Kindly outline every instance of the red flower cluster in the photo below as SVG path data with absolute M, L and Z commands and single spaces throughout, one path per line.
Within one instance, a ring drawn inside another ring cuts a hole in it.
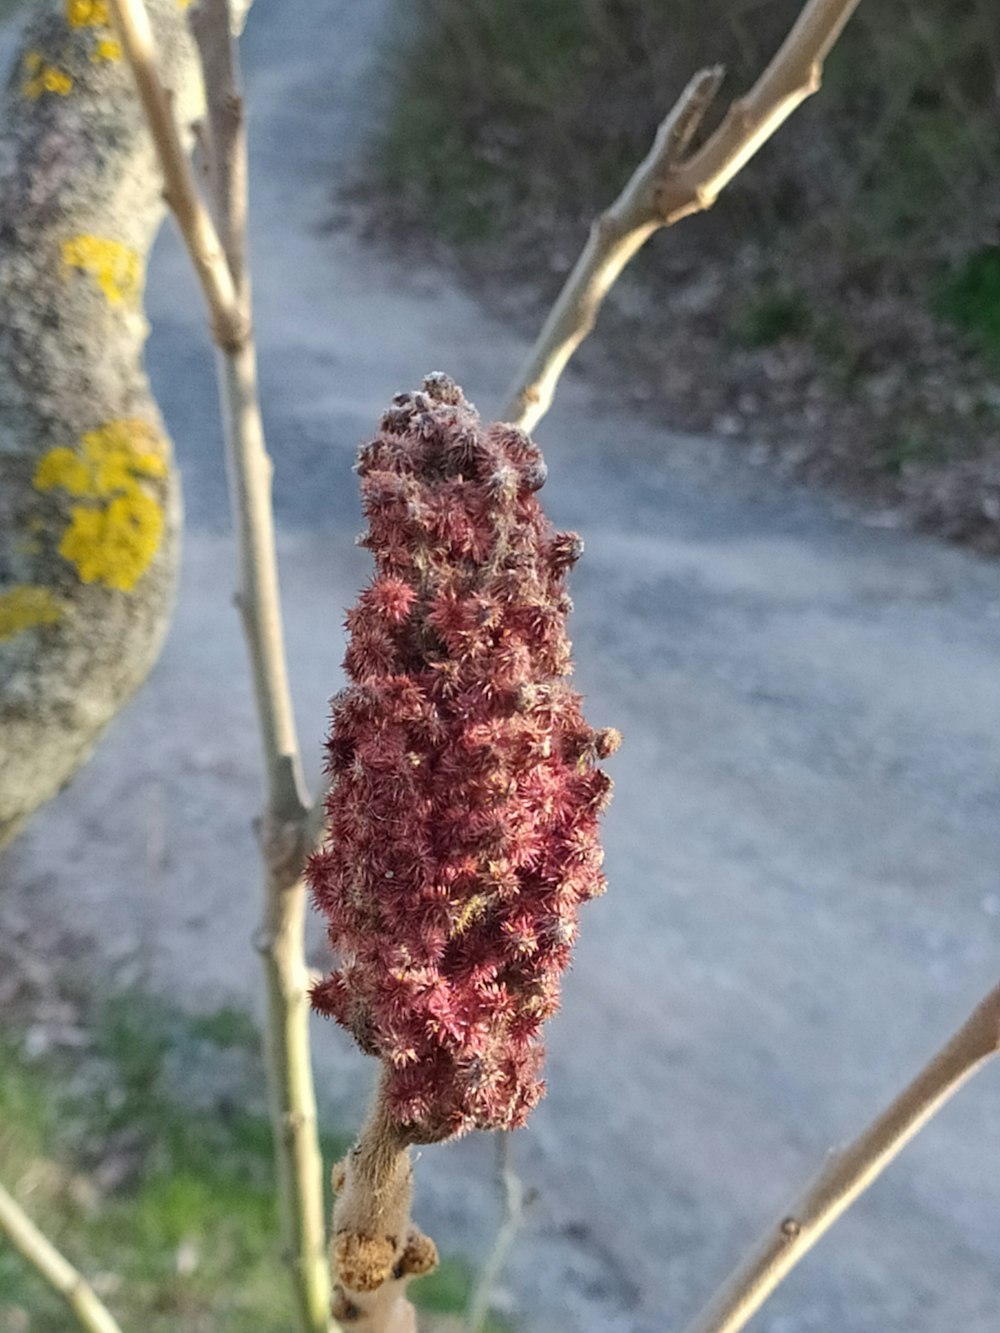
M 559 977 L 569 961 L 580 903 L 604 891 L 597 823 L 612 783 L 595 765 L 618 746 L 616 731 L 591 731 L 565 678 L 571 669 L 563 576 L 583 550 L 576 534 L 553 532 L 535 497 L 547 474 L 539 451 L 524 432 L 504 423 L 484 428 L 457 386 L 443 375 L 432 375 L 419 393 L 397 395 L 374 441 L 361 450 L 358 466 L 376 576 L 347 617 L 350 639 L 345 665 L 352 684 L 335 699 L 327 765 L 334 781 L 327 799 L 329 840 L 310 861 L 309 878 L 316 907 L 326 916 L 341 968 L 313 989 L 313 1005 L 352 1031 L 362 1048 L 386 1062 L 386 1105 L 412 1142 L 434 1142 L 469 1129 L 520 1126 L 542 1094 L 540 1028 L 559 1005 Z

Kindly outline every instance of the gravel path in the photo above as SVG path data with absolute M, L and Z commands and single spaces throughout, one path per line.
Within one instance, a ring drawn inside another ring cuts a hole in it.
M 516 1145 L 524 1175 L 540 1189 L 504 1295 L 533 1332 L 656 1333 L 680 1327 L 753 1234 L 800 1188 L 829 1145 L 856 1131 L 996 980 L 1000 928 L 1000 594 L 996 566 L 916 538 L 870 528 L 755 468 L 730 447 L 624 420 L 571 379 L 539 433 L 551 470 L 544 497 L 556 522 L 581 530 L 588 550 L 574 578 L 576 658 L 591 721 L 619 726 L 627 739 L 613 766 L 618 792 L 606 826 L 610 894 L 586 910 L 579 953 L 550 1042 L 550 1095 Z M 373 103 L 367 78 L 390 9 L 385 0 L 257 0 L 246 38 L 253 131 L 255 293 L 296 702 L 311 776 L 317 776 L 327 697 L 338 687 L 342 613 L 367 573 L 350 461 L 391 394 L 435 368 L 449 371 L 486 412 L 500 397 L 522 347 L 438 274 L 395 266 L 345 232 L 323 232 L 333 178 L 355 150 Z M 259 760 L 242 646 L 230 599 L 233 575 L 211 368 L 195 291 L 172 236 L 163 237 L 150 286 L 150 370 L 183 461 L 190 528 L 175 628 L 151 681 L 68 791 L 40 815 L 3 865 L 7 901 L 103 939 L 94 974 L 137 954 L 152 985 L 193 1005 L 257 997 L 257 963 L 250 949 L 259 879 L 248 824 L 259 800 Z M 772 1333 L 994 1333 L 1000 1323 L 1000 1086 L 991 1070 L 960 1096 L 788 1282 L 753 1327 Z M 482 1253 L 495 1218 L 488 1143 L 472 1140 L 426 1151 L 419 1166 L 419 1216 L 446 1249 Z M 356 1115 L 373 1073 L 337 1030 L 316 1031 L 321 1096 L 330 1115 Z

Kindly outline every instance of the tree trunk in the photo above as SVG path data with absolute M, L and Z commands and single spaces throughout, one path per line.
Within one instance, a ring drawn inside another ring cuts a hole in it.
M 141 305 L 146 259 L 164 213 L 161 181 L 145 122 L 103 0 L 59 0 L 29 25 L 0 110 L 0 844 L 11 839 L 25 819 L 63 786 L 86 759 L 106 725 L 142 683 L 155 660 L 167 628 L 179 562 L 180 488 L 170 446 L 142 366 L 147 326 Z M 150 0 L 166 74 L 184 125 L 200 114 L 201 84 L 181 0 Z

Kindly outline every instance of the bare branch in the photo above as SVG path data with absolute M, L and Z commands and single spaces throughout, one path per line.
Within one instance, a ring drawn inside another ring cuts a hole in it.
M 0 1230 L 47 1284 L 65 1301 L 75 1316 L 78 1324 L 89 1333 L 121 1333 L 121 1328 L 87 1282 L 39 1230 L 10 1194 L 0 1185 Z
M 266 868 L 264 917 L 258 937 L 269 993 L 266 1058 L 285 1240 L 302 1333 L 325 1333 L 330 1327 L 330 1282 L 326 1263 L 321 1162 L 308 1032 L 309 976 L 304 957 L 305 888 L 301 875 L 312 834 L 306 829 L 310 803 L 304 785 L 284 648 L 271 493 L 272 465 L 266 447 L 258 395 L 256 354 L 251 332 L 249 285 L 246 269 L 246 146 L 238 61 L 228 0 L 205 0 L 193 23 L 205 64 L 214 210 L 222 231 L 222 241 L 200 196 L 155 61 L 148 20 L 142 0 L 111 0 L 126 56 L 132 66 L 166 182 L 166 195 L 202 283 L 218 348 L 218 376 L 234 527 L 238 535 L 240 582 L 237 598 L 250 657 L 265 763 L 268 801 L 260 825 L 261 849 Z
M 111 0 L 110 7 L 124 52 L 133 73 L 164 176 L 164 196 L 180 228 L 210 310 L 213 337 L 221 348 L 236 348 L 246 340 L 249 330 L 215 227 L 199 195 L 190 163 L 184 149 L 168 93 L 161 82 L 156 65 L 152 30 L 143 0 Z
M 680 145 L 689 141 L 721 81 L 721 70 L 715 67 L 696 74 L 659 128 L 651 148 L 613 205 L 593 222 L 586 245 L 566 281 L 499 416 L 514 421 L 530 432 L 549 408 L 560 376 L 574 351 L 593 328 L 605 296 L 638 249 L 664 222 L 658 210 L 658 191 Z
M 721 69 L 705 69 L 694 77 L 659 128 L 653 146 L 610 208 L 595 220 L 587 242 L 510 391 L 500 415 L 530 431 L 548 410 L 559 378 L 574 351 L 592 329 L 604 299 L 627 263 L 655 231 L 712 206 L 719 193 L 803 100 L 819 88 L 823 61 L 860 0 L 809 0 L 795 26 L 750 92 L 732 104 L 719 126 L 691 156 L 685 157 L 686 149 L 721 81 Z
M 239 91 L 238 72 L 234 63 L 236 46 L 232 39 L 230 7 L 226 0 L 199 0 L 189 12 L 189 26 L 198 46 L 204 77 L 206 104 L 206 135 L 211 186 L 210 197 L 216 223 L 234 282 L 241 293 L 249 277 L 246 264 L 247 160 L 243 99 Z
M 738 1333 L 788 1273 L 855 1200 L 873 1182 L 913 1136 L 972 1075 L 1000 1051 L 1000 985 L 987 996 L 960 1029 L 895 1100 L 858 1138 L 845 1148 L 831 1154 L 822 1171 L 799 1202 L 772 1226 L 688 1328 L 687 1333 Z
M 648 166 L 647 177 L 657 189 L 670 165 L 682 159 L 721 86 L 726 73 L 723 66 L 717 65 L 699 71 L 688 84 L 675 105 L 658 129 L 651 152 L 640 166 L 639 173 Z
M 666 226 L 693 212 L 711 207 L 718 195 L 802 101 L 820 89 L 823 63 L 860 0 L 809 0 L 783 44 L 750 92 L 731 106 L 720 125 L 701 148 L 669 175 L 659 201 Z
M 469 1307 L 467 1333 L 480 1333 L 486 1322 L 496 1284 L 521 1225 L 526 1205 L 531 1202 L 531 1195 L 527 1195 L 512 1162 L 510 1131 L 496 1131 L 496 1174 L 503 1201 L 502 1220 L 492 1249 L 473 1292 Z

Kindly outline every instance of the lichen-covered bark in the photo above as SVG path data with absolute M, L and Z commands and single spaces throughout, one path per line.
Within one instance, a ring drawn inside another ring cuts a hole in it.
M 142 351 L 147 328 L 140 303 L 147 255 L 164 213 L 159 173 L 130 75 L 109 20 L 105 0 L 57 0 L 30 25 L 0 108 L 0 846 L 75 773 L 110 720 L 141 684 L 156 658 L 168 623 L 179 557 L 180 491 L 170 446 L 143 370 Z M 166 80 L 185 123 L 197 115 L 202 88 L 181 0 L 148 0 Z

